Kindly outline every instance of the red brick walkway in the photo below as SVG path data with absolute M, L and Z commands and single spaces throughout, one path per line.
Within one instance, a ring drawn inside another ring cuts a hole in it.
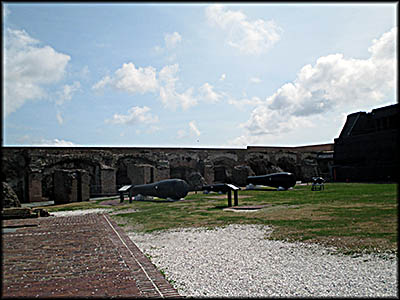
M 18 226 L 16 231 L 3 233 L 2 292 L 2 297 L 143 297 L 179 297 L 178 293 L 116 223 L 106 214 L 91 214 L 78 216 L 9 220 L 3 221 L 3 227 Z

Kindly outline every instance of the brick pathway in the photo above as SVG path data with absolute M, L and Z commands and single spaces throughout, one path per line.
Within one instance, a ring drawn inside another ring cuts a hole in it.
M 32 219 L 4 220 L 3 227 L 22 226 L 17 228 L 15 232 L 7 232 L 2 234 L 3 239 L 2 284 L 2 297 L 55 297 L 59 296 L 72 297 L 179 297 L 178 293 L 116 223 L 106 214 L 90 214 L 86 215 L 63 217 L 52 217 Z

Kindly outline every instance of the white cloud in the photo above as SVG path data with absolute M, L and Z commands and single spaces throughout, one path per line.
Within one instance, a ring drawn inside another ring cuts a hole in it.
M 23 30 L 13 30 L 8 28 L 6 31 L 4 64 L 5 68 L 4 79 L 4 89 L 5 111 L 7 115 L 15 111 L 25 103 L 25 101 L 45 98 L 47 93 L 44 87 L 49 84 L 55 83 L 62 79 L 65 73 L 66 68 L 71 56 L 56 52 L 51 46 L 38 47 L 39 41 L 31 37 Z
M 118 69 L 115 73 L 115 78 L 113 84 L 115 88 L 133 93 L 143 93 L 151 91 L 155 91 L 158 87 L 156 77 L 156 71 L 153 67 L 141 68 L 140 66 L 137 70 L 132 62 L 127 64 L 123 64 L 122 68 Z
M 193 106 L 197 104 L 197 100 L 193 95 L 193 88 L 188 88 L 186 91 L 181 94 L 177 93 L 176 94 L 177 100 L 180 104 L 184 110 L 188 109 L 188 108 Z
M 11 51 L 11 52 L 17 50 L 30 50 L 25 48 L 32 46 L 39 43 L 39 41 L 31 37 L 27 34 L 25 30 L 15 30 L 8 28 L 6 30 L 6 50 Z M 20 53 L 15 53 L 18 54 Z
M 246 135 L 242 135 L 233 139 L 229 139 L 227 142 L 227 144 L 233 147 L 246 147 L 250 145 L 257 145 L 261 139 L 260 138 L 259 136 Z
M 383 34 L 381 38 L 374 40 L 369 50 L 372 55 L 367 59 L 345 58 L 343 54 L 333 54 L 319 58 L 314 65 L 307 65 L 302 68 L 294 81 L 285 84 L 253 110 L 249 120 L 240 125 L 247 133 L 239 139 L 253 141 L 262 139 L 262 136 L 285 133 L 298 128 L 307 128 L 313 125 L 308 117 L 320 115 L 333 111 L 339 114 L 351 112 L 355 109 L 366 108 L 380 104 L 389 100 L 395 102 L 395 84 L 397 59 L 394 45 L 397 38 L 397 28 L 393 28 L 390 32 Z
M 249 120 L 240 126 L 244 128 L 253 135 L 278 134 L 285 133 L 297 128 L 306 128 L 314 126 L 308 119 L 301 117 L 293 115 L 289 115 L 284 112 L 277 110 L 271 110 L 265 106 L 260 106 L 253 111 Z
M 206 101 L 214 103 L 219 101 L 222 96 L 222 95 L 217 93 L 214 91 L 213 90 L 213 86 L 208 83 L 204 83 L 199 89 L 201 95 Z
M 81 86 L 80 82 L 76 81 L 73 84 L 69 85 L 64 85 L 61 91 L 58 92 L 58 99 L 56 100 L 56 104 L 58 105 L 62 105 L 65 101 L 70 100 L 71 100 L 74 93 L 79 90 Z
M 251 79 L 250 77 L 250 82 L 254 83 L 258 84 L 256 83 L 260 83 L 263 81 L 261 79 L 256 77 L 252 77 Z
M 103 89 L 107 86 L 111 86 L 115 88 L 132 94 L 139 93 L 158 92 L 161 100 L 164 106 L 174 110 L 179 106 L 186 109 L 197 104 L 197 100 L 193 95 L 193 88 L 189 88 L 181 93 L 177 92 L 176 83 L 180 80 L 177 76 L 179 69 L 179 64 L 168 65 L 164 67 L 157 73 L 156 69 L 150 66 L 145 68 L 140 68 L 136 69 L 133 63 L 125 63 L 121 68 L 116 71 L 114 77 L 106 76 L 92 86 L 92 89 L 97 90 Z
M 224 74 L 226 73 L 222 74 L 219 80 L 222 81 L 224 81 L 226 78 L 226 74 Z
M 343 54 L 336 54 L 320 57 L 314 66 L 306 65 L 301 69 L 293 83 L 288 83 L 279 88 L 268 100 L 270 109 L 279 110 L 283 109 L 299 116 L 304 116 L 322 113 L 328 110 L 345 107 L 349 109 L 365 105 L 371 105 L 378 104 L 387 97 L 394 97 L 396 62 L 394 44 L 397 34 L 397 29 L 393 29 L 388 33 L 384 34 L 379 40 L 374 40 L 372 45 L 369 49 L 372 54 L 370 58 L 364 60 L 351 58 L 346 59 Z
M 56 115 L 57 120 L 60 125 L 62 125 L 64 121 L 62 115 L 60 114 L 62 113 L 58 111 Z
M 112 80 L 110 76 L 106 75 L 108 76 L 103 77 L 102 79 L 92 86 L 92 89 L 95 90 L 99 90 L 104 88 L 108 85 L 110 85 L 112 84 Z
M 249 21 L 246 15 L 240 11 L 227 10 L 222 5 L 211 5 L 206 8 L 205 12 L 209 23 L 222 29 L 227 36 L 227 43 L 231 46 L 239 49 L 241 53 L 250 54 L 259 54 L 264 53 L 278 41 L 279 41 L 282 30 L 273 20 L 267 21 L 260 19 Z
M 58 146 L 56 147 L 65 146 L 78 146 L 78 145 L 70 141 L 60 140 L 56 138 L 57 139 L 50 140 L 42 139 L 38 144 L 42 146 Z
M 197 127 L 195 123 L 195 121 L 193 121 L 189 122 L 189 124 L 190 132 L 196 135 L 196 136 L 200 136 L 201 134 Z
M 176 74 L 179 70 L 179 65 L 177 64 L 173 64 L 175 65 L 170 65 L 163 67 L 159 73 L 159 78 L 161 82 L 165 83 L 165 85 L 175 85 L 176 81 L 178 81 L 178 79 L 176 76 Z
M 131 93 L 139 93 L 143 94 L 147 92 L 154 92 L 158 89 L 158 85 L 156 75 L 156 69 L 150 66 L 145 68 L 136 68 L 133 63 L 124 63 L 122 67 L 116 71 L 112 77 L 106 76 L 103 78 L 92 87 L 95 90 L 101 89 L 108 85 L 116 89 L 124 91 Z
M 79 90 L 81 86 L 80 82 L 76 81 L 73 84 L 69 85 L 64 85 L 61 90 L 56 93 L 56 97 L 55 104 L 60 107 L 60 106 L 64 104 L 65 101 L 67 101 L 71 100 L 74 93 Z M 60 111 L 57 111 L 56 117 L 59 124 L 63 126 L 64 121 Z
M 165 58 L 170 62 L 174 62 L 177 58 L 177 55 L 173 51 L 177 48 L 178 44 L 182 42 L 182 37 L 178 32 L 174 32 L 172 33 L 168 33 L 164 34 L 164 42 L 165 46 L 163 47 L 158 45 L 154 47 L 153 46 L 153 51 L 157 54 L 165 54 L 169 55 Z
M 233 98 L 229 98 L 228 101 L 229 104 L 233 105 L 241 110 L 247 107 L 250 107 L 259 106 L 263 104 L 263 101 L 258 97 L 255 96 L 250 99 L 246 98 L 237 100 Z
M 397 27 L 393 27 L 390 31 L 385 33 L 378 39 L 373 39 L 373 43 L 368 49 L 368 51 L 372 54 L 372 58 L 376 59 L 391 60 L 392 60 L 394 52 L 395 53 L 396 53 L 396 49 L 397 33 Z
M 23 135 L 25 136 L 21 136 L 18 140 L 19 145 L 27 145 L 36 146 L 34 145 L 41 146 L 53 146 L 57 147 L 64 146 L 70 147 L 68 146 L 79 146 L 79 145 L 72 142 L 61 139 L 56 139 L 58 138 L 52 139 L 38 138 L 34 138 L 28 135 Z
M 179 105 L 185 110 L 192 106 L 197 105 L 197 99 L 193 95 L 193 88 L 188 88 L 184 93 L 178 93 L 176 90 L 176 82 L 178 81 L 178 77 L 176 77 L 176 73 L 179 71 L 179 67 L 178 63 L 173 65 L 166 66 L 159 72 L 160 88 L 160 97 L 164 106 L 170 108 L 174 110 Z
M 182 37 L 181 36 L 178 32 L 175 32 L 171 34 L 167 33 L 164 38 L 167 49 L 172 49 L 176 47 L 178 43 L 179 43 L 182 41 Z
M 175 136 L 179 139 L 187 138 L 190 136 L 194 136 L 198 137 L 202 134 L 201 133 L 197 127 L 195 121 L 190 121 L 188 124 L 189 129 L 187 131 L 183 129 L 179 129 L 177 132 L 177 136 Z
M 149 112 L 150 108 L 146 106 L 142 107 L 140 107 L 134 106 L 129 109 L 127 114 L 126 115 L 120 114 L 114 114 L 112 119 L 106 120 L 106 123 L 119 124 L 127 124 L 131 125 L 138 124 L 153 124 L 158 122 L 159 121 L 158 117 L 153 115 Z

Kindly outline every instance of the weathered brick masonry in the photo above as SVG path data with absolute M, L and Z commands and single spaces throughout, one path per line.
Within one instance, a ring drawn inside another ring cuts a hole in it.
M 179 297 L 178 293 L 121 229 L 107 215 L 99 214 L 91 214 L 78 216 L 29 219 L 5 220 L 2 226 L 13 226 L 17 231 L 3 234 L 2 289 L 2 297 L 52 297 L 158 297 Z
M 78 147 L 2 147 L 2 180 L 8 183 L 14 190 L 22 203 L 46 200 L 56 200 L 56 194 L 68 194 L 63 196 L 73 199 L 85 198 L 87 196 L 76 196 L 76 190 L 65 191 L 58 181 L 56 185 L 55 174 L 64 174 L 65 180 L 70 180 L 74 189 L 88 189 L 91 196 L 116 194 L 117 189 L 123 185 L 149 183 L 169 178 L 178 178 L 186 180 L 193 189 L 200 188 L 202 184 L 210 184 L 216 182 L 233 183 L 240 186 L 245 186 L 247 176 L 260 175 L 281 171 L 293 172 L 298 180 L 310 180 L 314 176 L 322 176 L 330 180 L 333 154 L 333 144 L 325 144 L 301 147 L 248 147 L 244 149 L 192 148 L 166 148 Z M 86 172 L 89 176 L 87 180 L 73 179 L 72 172 Z

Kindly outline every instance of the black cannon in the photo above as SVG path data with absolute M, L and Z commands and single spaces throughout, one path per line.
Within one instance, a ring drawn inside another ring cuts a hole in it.
M 121 203 L 123 200 L 123 193 L 128 192 L 130 201 L 131 203 L 131 197 L 137 195 L 150 196 L 167 199 L 168 198 L 176 200 L 183 198 L 188 194 L 189 190 L 189 185 L 184 180 L 178 179 L 168 179 L 157 182 L 148 184 L 126 186 L 122 187 L 119 191 L 121 196 Z
M 294 174 L 286 172 L 282 172 L 278 173 L 274 173 L 266 175 L 252 176 L 248 176 L 247 180 L 247 184 L 258 185 L 262 185 L 285 189 L 286 190 L 292 187 L 296 184 L 296 180 Z
M 325 179 L 321 177 L 313 177 L 312 179 L 313 183 L 312 181 L 312 186 L 311 190 L 313 191 L 318 190 L 322 190 L 324 189 L 324 185 Z

